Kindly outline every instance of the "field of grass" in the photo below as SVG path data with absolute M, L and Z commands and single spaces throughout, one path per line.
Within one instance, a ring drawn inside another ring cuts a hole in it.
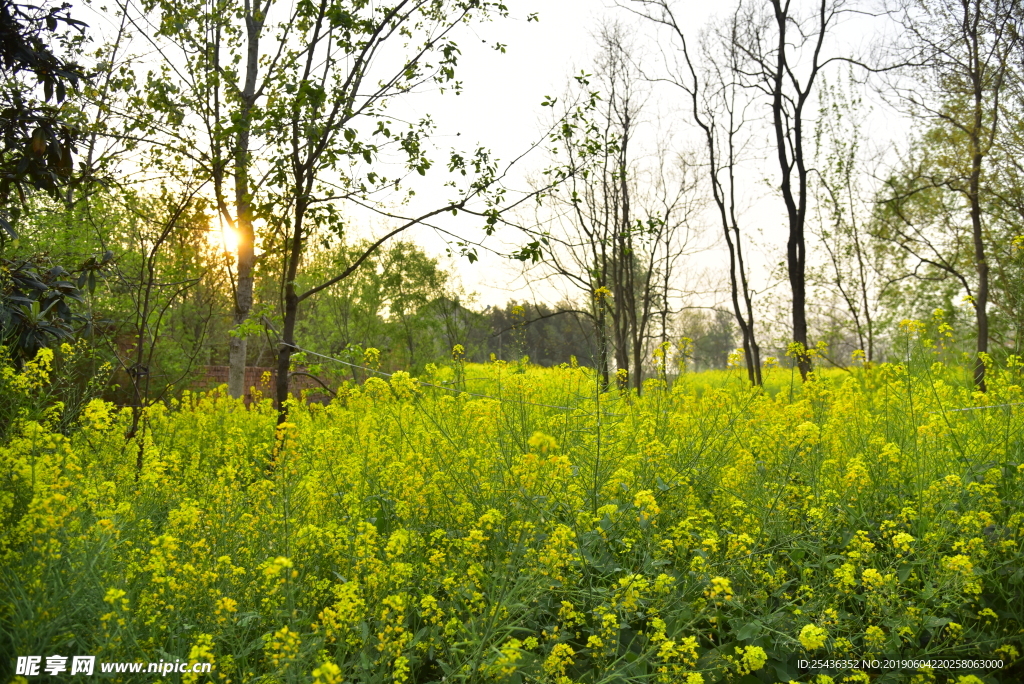
M 741 371 L 684 375 L 671 387 L 649 380 L 642 395 L 598 391 L 591 370 L 567 367 L 545 369 L 496 363 L 429 369 L 423 380 L 467 391 L 423 387 L 404 373 L 344 389 L 330 406 L 296 404 L 280 429 L 267 401 L 248 409 L 219 393 L 148 409 L 143 431 L 126 443 L 128 413 L 97 401 L 89 404 L 72 432 L 60 434 L 45 413 L 16 423 L 0 451 L 0 681 L 39 681 L 48 677 L 15 677 L 15 655 L 95 655 L 99 661 L 200 661 L 213 663 L 211 675 L 95 675 L 116 681 L 385 683 L 468 682 L 620 683 L 805 682 L 1024 682 L 1024 396 L 1021 363 L 991 368 L 988 394 L 972 392 L 965 368 L 937 363 L 929 349 L 919 349 L 906 364 L 827 371 L 803 387 L 787 370 L 773 369 L 763 392 L 748 389 Z M 43 362 L 4 376 L 2 391 L 30 396 L 49 381 Z M 932 660 L 934 669 L 914 663 L 816 669 L 799 666 L 802 659 Z

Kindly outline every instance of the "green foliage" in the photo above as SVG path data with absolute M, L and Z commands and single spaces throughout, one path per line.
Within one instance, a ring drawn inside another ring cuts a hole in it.
M 968 303 L 976 316 L 978 353 L 988 353 L 990 340 L 997 355 L 1017 353 L 1023 348 L 1018 303 L 1022 283 L 1011 240 L 1021 232 L 1021 214 L 1013 199 L 1020 182 L 1014 147 L 1022 121 L 1020 103 L 1022 75 L 1017 57 L 1021 46 L 1019 7 L 1001 0 L 979 0 L 975 2 L 924 2 L 901 18 L 920 70 L 918 87 L 905 100 L 919 124 L 911 152 L 887 181 L 881 197 L 875 234 L 895 249 L 894 262 L 907 281 L 891 295 L 897 301 L 908 292 L 934 302 L 933 293 Z M 983 388 L 983 368 L 979 365 L 977 379 Z M 938 306 L 950 310 L 949 301 Z
M 360 365 L 366 347 L 379 347 L 389 368 L 421 368 L 426 363 L 444 358 L 454 344 L 463 343 L 484 324 L 481 315 L 469 311 L 458 303 L 460 294 L 453 282 L 453 275 L 412 243 L 400 241 L 379 249 L 348 277 L 321 292 L 304 308 L 295 328 L 300 345 Z M 313 252 L 299 279 L 299 288 L 312 286 L 343 270 L 367 249 L 366 242 Z M 361 370 L 336 368 L 332 369 L 362 381 Z
M 211 337 L 219 344 L 226 336 L 227 323 L 215 314 L 227 306 L 227 275 L 224 258 L 210 239 L 209 219 L 203 203 L 180 198 L 165 190 L 161 195 L 147 196 L 124 190 L 94 192 L 87 201 L 67 209 L 42 200 L 34 201 L 18 225 L 23 236 L 11 248 L 25 254 L 17 263 L 43 253 L 48 261 L 83 264 L 65 279 L 75 287 L 81 312 L 74 314 L 79 324 L 65 329 L 62 339 L 70 339 L 71 333 L 80 333 L 94 341 L 117 372 L 117 389 L 110 387 L 108 397 L 128 402 L 141 400 L 136 391 L 156 397 L 190 382 L 189 373 L 195 366 L 210 363 L 222 349 L 211 343 Z M 100 257 L 89 256 L 90 245 L 97 242 L 111 247 Z M 146 380 L 145 385 L 136 387 L 139 369 Z
M 73 272 L 44 253 L 18 254 L 18 233 L 13 225 L 29 205 L 32 190 L 42 190 L 55 200 L 73 179 L 73 153 L 81 133 L 67 119 L 74 114 L 70 102 L 65 102 L 69 87 L 76 90 L 85 76 L 82 66 L 54 51 L 54 42 L 73 55 L 81 45 L 84 23 L 71 17 L 67 2 L 57 7 L 46 3 L 27 5 L 4 0 L 0 5 L 0 73 L 4 78 L 0 101 L 0 137 L 3 141 L 0 151 L 0 344 L 8 347 L 3 360 L 19 366 L 41 349 L 71 338 L 77 327 L 90 331 L 91 318 L 72 310 L 81 301 L 86 284 L 92 292 L 98 275 L 109 263 L 111 255 L 106 253 L 102 259 L 90 258 Z M 25 82 L 26 75 L 34 78 L 35 83 Z
M 974 316 L 969 298 L 977 289 L 976 265 L 965 185 L 964 135 L 939 125 L 924 131 L 902 169 L 887 180 L 883 196 L 889 200 L 878 204 L 870 229 L 890 273 L 908 272 L 912 277 L 894 279 L 881 298 L 890 328 L 902 318 L 927 318 L 933 309 L 942 309 L 968 321 Z M 1021 233 L 1021 218 L 1009 201 L 1017 182 L 1005 158 L 996 156 L 988 168 L 980 197 L 982 210 L 984 242 L 991 276 L 990 333 L 997 354 L 1013 353 L 1021 348 L 1020 292 L 1024 286 L 1024 253 L 1015 246 L 1014 238 Z
M 711 312 L 700 310 L 683 311 L 677 318 L 676 329 L 681 337 L 690 340 L 685 363 L 694 370 L 723 369 L 729 364 L 729 357 L 736 349 L 736 328 L 734 318 L 726 311 L 718 309 Z
M 66 99 L 68 86 L 76 89 L 85 75 L 81 66 L 51 50 L 51 42 L 59 41 L 69 48 L 80 42 L 84 23 L 71 17 L 68 2 L 56 7 L 45 2 L 38 5 L 19 4 L 10 0 L 4 0 L 0 5 L 0 72 L 5 80 L 0 96 L 0 137 L 4 141 L 0 156 L 0 208 L 9 203 L 11 190 L 15 190 L 19 201 L 25 202 L 27 190 L 38 189 L 55 196 L 71 178 L 73 167 L 72 155 L 79 135 L 65 120 L 60 106 Z M 0 227 L 14 238 L 15 233 L 5 213 L 0 213 Z M 26 74 L 32 75 L 37 83 L 26 83 L 22 80 Z M 43 90 L 43 100 L 39 101 L 35 90 L 40 85 Z M 66 29 L 77 29 L 78 36 L 69 33 Z
M 102 278 L 113 257 L 108 251 L 102 258 L 91 257 L 74 272 L 70 272 L 45 255 L 37 254 L 21 258 L 0 258 L 0 345 L 6 345 L 9 350 L 9 359 L 19 366 L 25 361 L 35 357 L 39 349 L 72 339 L 79 330 L 89 336 L 92 331 L 92 318 L 73 311 L 71 307 L 82 303 L 86 293 L 93 294 L 98 278 Z
M 511 362 L 527 355 L 536 365 L 551 366 L 570 362 L 574 356 L 579 364 L 592 367 L 597 365 L 598 353 L 592 322 L 587 316 L 566 303 L 553 308 L 541 303 L 509 301 L 503 308 L 494 307 L 489 311 L 490 337 L 483 348 L 494 354 L 496 358 Z

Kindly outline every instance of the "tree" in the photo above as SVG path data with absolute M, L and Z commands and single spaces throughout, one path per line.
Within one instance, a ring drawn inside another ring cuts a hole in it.
M 816 226 L 811 226 L 828 258 L 822 269 L 821 281 L 827 292 L 837 295 L 848 316 L 832 316 L 833 328 L 838 336 L 846 337 L 851 325 L 855 336 L 854 349 L 862 350 L 868 362 L 875 361 L 878 331 L 878 294 L 888 283 L 881 283 L 867 228 L 870 221 L 870 211 L 866 206 L 860 184 L 860 153 L 863 140 L 862 100 L 854 91 L 853 77 L 846 79 L 846 86 L 825 83 L 821 89 L 819 114 L 815 129 L 814 175 L 811 189 L 815 196 Z M 833 314 L 833 307 L 826 305 Z
M 456 345 L 462 344 L 467 358 L 482 361 L 488 360 L 487 344 L 491 341 L 489 337 L 490 331 L 485 313 L 468 308 L 474 303 L 475 295 L 466 293 L 457 283 L 449 282 L 440 295 L 436 297 L 421 310 L 421 315 L 437 323 L 440 332 L 435 338 L 435 342 L 441 342 L 445 356 L 451 354 Z
M 70 17 L 68 2 L 56 7 L 42 5 L 26 5 L 4 0 L 0 4 L 0 71 L 5 79 L 0 106 L 0 131 L 3 137 L 3 148 L 0 154 L 0 204 L 6 208 L 12 188 L 23 203 L 28 189 L 42 190 L 56 197 L 59 190 L 71 177 L 77 132 L 63 119 L 57 106 L 66 100 L 69 87 L 76 89 L 84 76 L 83 67 L 53 52 L 49 44 L 52 39 L 66 44 L 80 42 L 85 23 Z M 14 232 L 8 217 L 0 214 L 0 227 L 13 238 Z M 37 83 L 25 82 L 22 75 L 30 75 Z M 42 86 L 43 101 L 37 99 L 37 89 Z M 62 29 L 77 29 L 77 35 L 66 31 Z
M 57 199 L 61 189 L 71 181 L 77 132 L 63 118 L 58 106 L 65 101 L 69 88 L 76 89 L 85 75 L 80 65 L 54 52 L 49 43 L 55 40 L 70 48 L 80 42 L 84 23 L 69 16 L 69 6 L 25 5 L 4 0 L 0 5 L 0 72 L 5 80 L 0 96 L 0 131 L 4 142 L 0 155 L 0 254 L 6 251 L 9 241 L 18 237 L 14 225 L 32 191 L 42 191 Z M 95 281 L 97 271 L 109 262 L 109 256 L 89 259 L 78 268 L 70 270 L 43 254 L 0 259 L 0 343 L 12 346 L 11 357 L 18 364 L 35 355 L 39 348 L 70 338 L 76 324 L 86 324 L 86 319 L 71 308 L 82 299 L 82 287 Z M 40 86 L 43 98 L 37 99 Z M 27 74 L 35 83 L 25 80 Z
M 681 60 L 669 60 L 669 74 L 663 79 L 684 92 L 688 101 L 690 117 L 703 134 L 707 163 L 707 177 L 729 256 L 729 281 L 732 310 L 741 334 L 748 378 L 754 387 L 762 384 L 761 364 L 753 302 L 754 293 L 750 285 L 744 253 L 744 236 L 739 219 L 737 173 L 743 152 L 743 136 L 748 126 L 749 101 L 744 95 L 740 79 L 743 60 L 738 41 L 741 15 L 737 10 L 717 31 L 704 33 L 697 53 L 691 51 L 683 23 L 678 20 L 669 0 L 633 0 L 630 8 L 644 18 L 667 29 L 678 44 Z
M 698 204 L 694 195 L 693 166 L 687 158 L 660 150 L 653 163 L 643 164 L 638 141 L 646 93 L 632 60 L 634 49 L 622 25 L 610 24 L 601 28 L 595 82 L 603 100 L 583 135 L 573 130 L 563 137 L 561 150 L 572 173 L 564 192 L 556 198 L 554 217 L 540 219 L 551 248 L 541 269 L 580 292 L 594 326 L 600 372 L 607 385 L 610 357 L 613 352 L 617 368 L 630 374 L 634 388 L 641 389 L 645 354 L 656 335 L 667 337 L 670 302 L 679 260 L 685 255 L 690 238 L 690 222 Z M 660 319 L 661 331 L 654 330 Z
M 386 5 L 335 0 L 279 5 L 272 1 L 210 4 L 146 0 L 139 12 L 127 5 L 141 24 L 147 11 L 158 14 L 157 41 L 165 61 L 159 73 L 149 74 L 149 100 L 162 114 L 157 128 L 162 162 L 183 177 L 197 176 L 210 182 L 220 218 L 239 234 L 235 279 L 236 336 L 231 343 L 232 393 L 242 391 L 235 381 L 245 364 L 244 336 L 253 329 L 245 324 L 252 306 L 252 268 L 258 236 L 266 253 L 282 261 L 282 337 L 278 354 L 277 399 L 282 405 L 287 396 L 289 359 L 295 344 L 295 325 L 301 303 L 352 274 L 387 240 L 442 214 L 475 213 L 492 233 L 500 221 L 500 169 L 482 147 L 469 155 L 451 152 L 448 170 L 468 182 L 447 201 L 418 213 L 403 214 L 384 208 L 401 200 L 408 175 L 424 175 L 433 164 L 428 143 L 434 125 L 429 118 L 405 124 L 386 112 L 389 101 L 429 86 L 459 91 L 454 75 L 460 53 L 454 38 L 461 25 L 509 13 L 504 3 L 487 0 L 398 0 Z M 301 292 L 297 287 L 297 273 L 310 245 L 346 235 L 353 211 L 378 211 L 395 225 L 338 273 Z M 539 244 L 517 255 L 530 259 Z M 257 222 L 266 225 L 257 236 Z
M 482 349 L 489 351 L 499 359 L 510 361 L 520 361 L 525 355 L 532 363 L 548 366 L 572 362 L 574 357 L 577 363 L 598 368 L 598 346 L 590 313 L 575 309 L 569 302 L 563 302 L 553 307 L 540 303 L 509 301 L 503 308 L 489 307 L 489 338 L 483 341 Z
M 739 18 L 733 40 L 746 59 L 740 70 L 743 85 L 764 97 L 770 108 L 775 152 L 780 173 L 779 185 L 788 221 L 786 260 L 792 299 L 792 339 L 799 347 L 796 360 L 805 381 L 812 366 L 808 350 L 807 292 L 806 281 L 807 257 L 806 230 L 809 213 L 809 181 L 812 170 L 808 153 L 806 127 L 809 107 L 813 105 L 817 83 L 824 67 L 837 59 L 824 56 L 825 42 L 845 10 L 846 0 L 820 0 L 808 16 L 801 16 L 790 0 L 773 0 L 766 6 L 751 2 L 742 3 L 737 11 Z
M 185 380 L 203 355 L 211 320 L 217 305 L 216 257 L 206 239 L 207 207 L 194 188 L 187 188 L 181 194 L 165 189 L 155 197 L 139 197 L 122 191 L 121 203 L 111 207 L 107 219 L 108 239 L 124 251 L 112 269 L 107 306 L 115 327 L 112 331 L 112 352 L 127 382 L 127 402 L 132 408 L 132 420 L 126 438 L 135 438 L 142 423 L 144 408 L 164 399 Z M 140 443 L 135 468 L 141 473 L 144 450 Z M 200 294 L 196 301 L 189 302 L 189 295 Z
M 987 184 L 991 192 L 992 208 L 988 215 L 998 220 L 989 223 L 998 230 L 989 244 L 993 265 L 992 303 L 1002 314 L 1003 325 L 989 329 L 995 343 L 1018 354 L 1024 348 L 1024 114 L 1024 79 L 1015 77 L 1008 92 L 1010 103 L 1003 112 L 1006 120 L 1002 129 L 1001 143 L 997 149 L 995 178 Z M 1018 74 L 1024 73 L 1024 51 L 1019 51 L 1015 66 Z
M 723 369 L 727 367 L 729 356 L 735 349 L 735 320 L 731 313 L 723 309 L 715 309 L 711 311 L 699 309 L 690 309 L 680 313 L 675 322 L 676 329 L 680 338 L 689 341 L 687 352 L 694 371 L 709 369 Z
M 993 160 L 997 157 L 1011 90 L 1021 76 L 1014 63 L 1021 46 L 1021 9 L 1017 0 L 947 0 L 923 2 L 907 0 L 892 9 L 903 30 L 908 63 L 914 65 L 914 81 L 909 86 L 896 83 L 895 90 L 913 114 L 928 123 L 924 142 L 926 153 L 900 180 L 891 181 L 887 199 L 893 220 L 888 223 L 890 238 L 919 262 L 959 281 L 974 308 L 977 331 L 974 382 L 981 391 L 986 389 L 984 356 L 988 353 L 990 337 L 991 253 L 992 238 L 985 206 Z M 961 199 L 969 221 L 969 248 L 973 277 L 958 264 L 959 256 L 953 252 L 962 244 L 959 236 L 938 237 L 926 234 L 912 223 L 912 203 L 918 210 L 943 206 L 956 213 L 957 206 L 937 196 L 948 192 Z
M 370 346 L 382 350 L 393 367 L 411 367 L 435 360 L 444 350 L 438 349 L 437 339 L 444 334 L 441 321 L 428 313 L 427 306 L 446 295 L 446 284 L 451 276 L 439 264 L 411 242 L 397 241 L 378 250 L 352 275 L 326 289 L 306 307 L 296 324 L 296 334 L 299 339 L 317 340 L 317 348 L 332 356 L 352 356 L 361 363 L 363 351 Z M 367 241 L 313 253 L 298 278 L 302 289 L 315 285 L 342 270 L 367 249 Z

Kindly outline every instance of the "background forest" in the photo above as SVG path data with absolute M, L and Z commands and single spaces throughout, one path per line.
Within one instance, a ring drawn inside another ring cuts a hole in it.
M 1021 6 L 1008 0 L 860 5 L 839 0 L 800 5 L 744 2 L 693 28 L 669 0 L 623 0 L 594 24 L 587 67 L 536 109 L 550 114 L 534 145 L 509 165 L 481 146 L 444 151 L 432 116 L 405 117 L 401 104 L 417 97 L 457 97 L 461 27 L 482 21 L 500 35 L 501 21 L 539 19 L 498 2 L 399 2 L 387 10 L 358 2 L 281 7 L 265 5 L 117 3 L 101 7 L 4 3 L 3 223 L 0 334 L 16 368 L 40 348 L 82 339 L 106 397 L 140 406 L 223 381 L 240 397 L 258 372 L 271 371 L 278 400 L 288 395 L 291 372 L 330 386 L 359 376 L 372 348 L 375 368 L 421 370 L 459 345 L 470 360 L 528 358 L 544 366 L 575 361 L 637 387 L 654 372 L 653 350 L 668 343 L 675 370 L 742 366 L 757 385 L 765 359 L 786 357 L 806 375 L 812 369 L 811 348 L 822 364 L 847 367 L 855 355 L 871 363 L 887 360 L 900 320 L 939 317 L 970 337 L 977 386 L 984 389 L 984 357 L 1020 352 L 1024 290 Z M 460 283 L 470 268 L 490 268 L 508 303 L 484 305 Z M 494 268 L 503 259 L 521 269 Z

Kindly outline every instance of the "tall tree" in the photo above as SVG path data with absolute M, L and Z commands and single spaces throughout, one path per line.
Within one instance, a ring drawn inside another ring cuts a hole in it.
M 643 163 L 640 140 L 643 106 L 649 96 L 633 62 L 635 49 L 623 25 L 607 23 L 598 34 L 599 50 L 593 83 L 603 97 L 584 136 L 572 131 L 563 137 L 561 151 L 574 173 L 556 202 L 554 218 L 540 220 L 546 227 L 551 248 L 541 269 L 580 292 L 594 325 L 599 368 L 606 384 L 612 353 L 618 370 L 628 372 L 636 389 L 642 386 L 645 355 L 657 335 L 666 336 L 679 263 L 691 238 L 691 220 L 697 205 L 692 165 L 687 157 L 660 150 L 652 163 Z
M 737 174 L 743 156 L 745 137 L 749 128 L 748 112 L 751 104 L 743 91 L 741 79 L 745 58 L 738 41 L 743 15 L 737 12 L 713 30 L 704 33 L 695 51 L 686 33 L 687 24 L 678 18 L 670 0 L 633 0 L 627 7 L 648 20 L 666 29 L 675 40 L 681 59 L 669 60 L 667 76 L 660 78 L 683 90 L 688 102 L 690 117 L 703 135 L 707 161 L 707 177 L 719 222 L 729 255 L 729 281 L 732 310 L 741 334 L 748 379 L 755 387 L 762 383 L 760 348 L 757 338 L 752 289 L 744 253 L 745 238 L 740 219 Z
M 885 286 L 880 277 L 867 228 L 871 216 L 861 186 L 861 173 L 864 117 L 862 99 L 856 92 L 856 82 L 850 77 L 835 83 L 823 83 L 815 132 L 814 176 L 812 185 L 817 215 L 812 228 L 827 256 L 820 281 L 826 292 L 839 297 L 846 315 L 833 316 L 836 336 L 848 339 L 851 325 L 855 348 L 863 351 L 867 362 L 875 361 L 878 331 L 878 294 Z
M 436 359 L 439 353 L 434 344 L 440 333 L 440 322 L 423 315 L 425 307 L 442 296 L 449 274 L 439 264 L 410 241 L 397 241 L 380 249 L 349 277 L 324 290 L 306 307 L 295 326 L 299 339 L 317 339 L 317 349 L 334 356 L 358 354 L 360 359 L 365 347 L 380 348 L 392 366 L 410 368 Z M 367 249 L 366 241 L 317 252 L 311 255 L 298 279 L 300 288 L 315 285 L 342 270 Z M 447 347 L 448 354 L 451 348 L 457 341 Z
M 112 270 L 111 280 L 115 310 L 111 313 L 117 327 L 112 337 L 113 354 L 127 379 L 126 400 L 133 410 L 127 438 L 135 437 L 140 429 L 145 429 L 144 408 L 162 400 L 185 380 L 202 357 L 216 299 L 208 297 L 197 306 L 189 306 L 189 295 L 217 289 L 210 276 L 215 269 L 205 231 L 208 219 L 203 200 L 196 200 L 196 188 L 184 188 L 181 194 L 166 190 L 158 197 L 134 197 L 127 193 L 119 199 L 123 205 L 111 208 L 122 216 L 107 216 L 109 239 L 125 252 Z M 141 472 L 144 450 L 140 444 L 136 456 L 136 469 Z
M 846 0 L 820 0 L 814 3 L 812 11 L 805 14 L 790 0 L 771 0 L 766 4 L 745 1 L 739 5 L 732 40 L 745 59 L 739 70 L 742 84 L 762 97 L 770 110 L 774 139 L 773 152 L 777 160 L 779 175 L 778 185 L 785 207 L 788 224 L 786 261 L 791 293 L 792 339 L 799 347 L 796 360 L 805 381 L 811 368 L 811 359 L 808 352 L 807 285 L 807 228 L 810 206 L 809 180 L 812 172 L 809 123 L 822 70 L 831 62 L 840 58 L 826 56 L 826 41 L 833 32 L 846 8 Z
M 140 8 L 125 4 L 140 26 L 155 14 L 160 21 L 153 39 L 165 61 L 149 78 L 149 101 L 163 113 L 157 131 L 160 161 L 180 173 L 209 181 L 221 219 L 238 234 L 235 285 L 235 330 L 230 353 L 232 394 L 240 394 L 246 353 L 245 336 L 253 327 L 245 324 L 251 309 L 256 241 L 260 238 L 264 252 L 280 262 L 282 324 L 277 395 L 282 404 L 287 395 L 287 363 L 294 347 L 297 312 L 303 301 L 348 276 L 385 242 L 410 227 L 446 213 L 476 211 L 490 232 L 499 222 L 500 193 L 485 199 L 499 181 L 499 169 L 483 148 L 468 156 L 453 152 L 448 161 L 448 170 L 469 178 L 462 192 L 417 215 L 402 216 L 382 208 L 402 201 L 408 174 L 424 175 L 434 162 L 428 155 L 432 120 L 401 122 L 386 112 L 389 102 L 429 86 L 459 91 L 455 73 L 460 53 L 454 38 L 462 25 L 508 15 L 504 3 L 487 0 L 398 0 L 382 5 L 365 1 L 322 0 L 290 4 L 244 0 L 180 2 L 145 0 Z M 379 212 L 398 225 L 332 277 L 301 292 L 296 277 L 310 242 L 346 236 L 350 214 L 344 206 Z
M 989 306 L 991 289 L 990 236 L 985 207 L 989 176 L 1000 142 L 1008 107 L 1014 106 L 1009 93 L 1021 76 L 1017 62 L 1022 43 L 1022 14 L 1019 0 L 905 0 L 892 9 L 903 30 L 903 49 L 910 55 L 907 61 L 916 67 L 911 86 L 897 84 L 896 91 L 912 113 L 927 122 L 930 159 L 925 160 L 890 199 L 902 220 L 909 215 L 897 207 L 921 191 L 931 194 L 948 190 L 963 199 L 970 227 L 969 234 L 973 278 L 968 279 L 963 271 L 952 264 L 956 258 L 946 254 L 930 264 L 961 282 L 973 306 L 977 330 L 974 381 L 979 390 L 986 390 L 984 355 L 988 354 L 990 338 Z

